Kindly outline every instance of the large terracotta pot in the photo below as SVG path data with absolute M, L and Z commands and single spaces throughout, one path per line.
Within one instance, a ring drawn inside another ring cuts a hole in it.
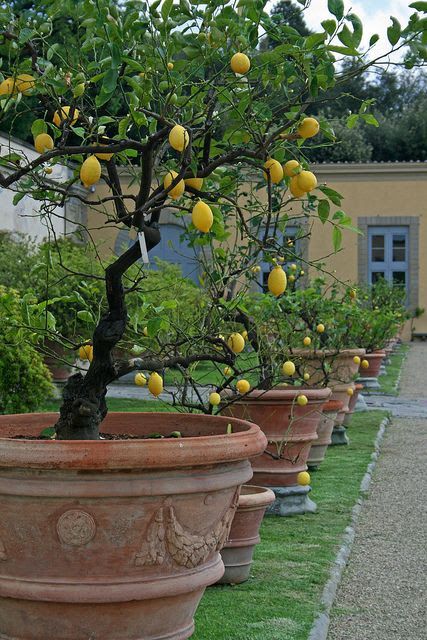
M 365 349 L 345 349 L 338 351 L 326 350 L 292 349 L 292 357 L 295 363 L 303 366 L 303 370 L 311 376 L 307 382 L 308 385 L 322 385 L 332 388 L 336 385 L 340 385 L 352 381 L 358 372 L 359 365 L 354 362 L 354 357 L 357 356 L 360 358 L 364 357 Z
M 342 402 L 337 400 L 329 400 L 324 406 L 322 413 L 323 414 L 319 422 L 317 430 L 318 439 L 312 443 L 307 463 L 309 469 L 317 469 L 324 460 L 328 446 L 331 444 L 331 436 L 337 415 L 342 408 Z
M 218 582 L 222 584 L 238 584 L 246 581 L 249 577 L 255 546 L 261 541 L 259 531 L 264 514 L 268 506 L 274 502 L 275 494 L 269 488 L 250 485 L 244 485 L 241 489 L 237 509 L 234 516 L 227 542 L 221 551 L 221 555 L 225 566 L 225 572 Z
M 336 385 L 333 389 L 331 396 L 331 400 L 339 401 L 342 405 L 338 412 L 335 421 L 335 425 L 342 425 L 349 410 L 349 406 L 351 397 L 353 397 L 349 395 L 349 389 L 352 389 L 354 395 L 355 386 L 355 382 L 352 382 L 341 385 Z
M 243 398 L 228 406 L 225 411 L 229 415 L 250 420 L 259 425 L 267 437 L 268 445 L 265 453 L 252 461 L 254 484 L 270 487 L 285 487 L 297 484 L 297 473 L 307 470 L 307 460 L 311 445 L 317 438 L 317 427 L 321 417 L 321 412 L 331 393 L 330 389 L 294 388 L 278 389 L 268 391 L 254 390 Z M 301 394 L 307 395 L 308 405 L 300 407 L 296 402 L 296 397 Z
M 360 369 L 360 373 L 363 378 L 376 378 L 379 376 L 380 370 L 381 365 L 386 354 L 385 351 L 376 351 L 372 353 L 367 353 L 363 356 L 369 363 L 369 367 L 367 368 Z
M 363 388 L 363 384 L 357 383 L 354 386 L 354 391 L 353 395 L 349 397 L 348 411 L 344 417 L 343 423 L 345 426 L 349 426 L 353 413 L 354 413 L 358 397 Z
M 55 422 L 57 414 L 0 416 L 0 638 L 18 640 L 182 640 L 191 636 L 194 628 L 193 615 L 206 586 L 217 581 L 224 571 L 219 551 L 227 538 L 238 499 L 240 485 L 252 478 L 252 471 L 248 459 L 264 451 L 266 440 L 258 426 L 230 418 L 170 413 L 125 413 L 108 415 L 102 426 L 104 433 L 140 435 L 157 432 L 166 435 L 178 429 L 183 438 L 76 441 L 13 439 L 15 435 L 37 436 L 41 429 Z M 231 421 L 233 432 L 227 435 L 227 426 Z

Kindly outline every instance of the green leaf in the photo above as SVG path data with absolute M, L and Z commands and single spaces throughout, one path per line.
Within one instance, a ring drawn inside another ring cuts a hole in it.
M 328 0 L 328 8 L 329 12 L 333 14 L 339 20 L 343 19 L 344 11 L 344 4 L 343 0 Z
M 346 125 L 349 129 L 355 128 L 354 127 L 358 121 L 359 115 L 359 114 L 352 114 L 347 118 Z
M 399 22 L 395 17 L 391 17 L 392 25 L 393 26 L 388 27 L 387 32 L 387 36 L 389 41 L 392 46 L 396 45 L 400 38 L 401 34 L 401 26 Z
M 82 310 L 77 312 L 77 317 L 84 322 L 91 323 L 94 321 L 91 312 L 86 310 Z
M 423 1 L 419 1 L 409 4 L 409 7 L 414 9 L 417 11 L 427 12 L 427 2 Z
M 171 11 L 173 4 L 173 0 L 164 0 L 163 3 L 161 10 L 161 15 L 163 19 L 165 22 L 167 21 Z
M 341 248 L 342 242 L 342 232 L 340 228 L 336 226 L 333 229 L 332 235 L 333 247 L 335 252 L 336 252 Z
M 322 185 L 318 187 L 329 199 L 332 203 L 340 207 L 343 196 L 332 188 Z
M 53 45 L 49 47 L 48 51 L 46 56 L 48 61 L 50 61 L 54 55 L 58 50 L 60 48 L 60 44 L 58 43 L 54 43 Z
M 118 68 L 110 68 L 107 72 L 103 80 L 102 88 L 105 93 L 111 93 L 115 91 L 117 85 L 118 75 Z
M 347 16 L 347 19 L 352 23 L 353 29 L 353 38 L 354 46 L 357 47 L 359 46 L 362 39 L 363 33 L 363 25 L 360 19 L 356 14 L 352 13 Z
M 324 33 L 314 33 L 306 38 L 305 41 L 305 47 L 306 49 L 310 49 L 314 48 L 320 44 L 323 44 L 326 38 L 326 34 Z
M 21 193 L 16 193 L 13 198 L 13 205 L 15 206 L 25 197 L 26 193 L 24 192 L 19 192 Z
M 328 19 L 323 21 L 322 21 L 321 25 L 329 35 L 333 35 L 336 29 L 337 25 L 336 21 L 332 19 Z
M 354 38 L 353 39 L 353 34 L 347 26 L 348 25 L 344 25 L 342 29 L 338 34 L 338 37 L 341 42 L 346 46 L 350 48 L 355 48 L 356 44 Z
M 47 131 L 47 126 L 46 122 L 42 119 L 36 119 L 32 124 L 31 128 L 31 132 L 34 138 L 38 135 L 42 133 L 46 133 Z
M 36 34 L 36 31 L 32 29 L 25 27 L 19 32 L 18 43 L 20 44 L 24 44 L 30 40 L 32 36 Z
M 361 116 L 366 123 L 372 125 L 376 127 L 379 127 L 379 123 L 378 121 L 373 114 L 364 114 Z
M 373 46 L 379 39 L 379 35 L 377 34 L 373 34 L 370 39 L 369 42 L 369 47 Z
M 323 225 L 327 220 L 329 216 L 330 210 L 330 205 L 328 200 L 324 199 L 320 200 L 319 199 L 318 208 L 318 214 L 320 221 L 321 221 Z
M 350 56 L 358 56 L 360 55 L 358 51 L 356 49 L 348 47 L 336 46 L 334 45 L 330 45 L 326 48 L 330 51 L 338 53 L 343 55 Z

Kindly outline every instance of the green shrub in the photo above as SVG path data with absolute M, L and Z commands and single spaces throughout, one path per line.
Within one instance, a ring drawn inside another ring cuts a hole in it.
M 0 286 L 0 413 L 23 413 L 37 410 L 42 404 L 53 392 L 49 371 L 44 364 L 32 341 L 36 339 L 36 335 L 31 333 L 25 328 L 20 299 L 16 291 Z

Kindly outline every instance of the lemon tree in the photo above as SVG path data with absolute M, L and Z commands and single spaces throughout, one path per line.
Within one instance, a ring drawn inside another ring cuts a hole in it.
M 280 305 L 289 293 L 284 260 L 297 259 L 292 244 L 285 242 L 286 228 L 294 217 L 320 221 L 332 228 L 331 248 L 340 250 L 342 229 L 351 227 L 351 220 L 341 211 L 341 194 L 318 182 L 309 161 L 310 145 L 320 130 L 333 144 L 334 136 L 330 123 L 312 117 L 311 108 L 327 90 L 344 80 L 340 62 L 349 57 L 365 69 L 397 50 L 409 49 L 412 63 L 423 59 L 424 9 L 420 8 L 405 26 L 393 19 L 381 54 L 374 52 L 375 33 L 368 48 L 362 46 L 363 24 L 353 13 L 346 14 L 342 0 L 328 3 L 329 11 L 316 33 L 305 36 L 271 20 L 265 0 L 231 2 L 172 0 L 114 2 L 110 0 L 53 0 L 31 15 L 13 12 L 13 3 L 0 4 L 0 122 L 24 110 L 33 114 L 34 153 L 27 156 L 13 150 L 0 156 L 0 187 L 15 190 L 15 202 L 29 194 L 38 201 L 45 221 L 58 214 L 57 207 L 72 196 L 93 207 L 108 225 L 129 231 L 129 245 L 105 267 L 105 295 L 98 309 L 81 311 L 97 325 L 88 340 L 93 356 L 87 373 L 72 375 L 56 430 L 58 439 L 96 439 L 105 410 L 106 385 L 128 372 L 143 372 L 149 390 L 155 397 L 161 395 L 167 371 L 179 370 L 184 381 L 179 403 L 191 409 L 205 404 L 196 401 L 195 369 L 203 363 L 232 371 L 210 393 L 219 393 L 227 386 L 242 394 L 255 385 L 267 386 L 273 382 L 267 371 L 270 359 L 244 305 L 244 294 L 260 287 L 269 306 Z M 138 340 L 124 355 L 116 352 L 128 328 L 127 295 L 143 288 L 144 268 L 141 264 L 141 245 L 149 252 L 160 243 L 166 213 L 183 227 L 182 241 L 193 250 L 203 298 L 184 330 L 169 320 L 174 291 L 164 292 L 163 302 L 156 307 L 139 305 L 130 321 Z M 73 40 L 66 48 L 53 28 L 58 16 L 66 17 Z M 272 265 L 268 283 L 260 282 L 259 263 Z M 55 164 L 67 164 L 72 177 L 55 177 Z M 266 33 L 278 46 L 264 51 L 258 45 Z M 364 104 L 361 116 L 369 122 L 369 101 Z M 124 169 L 131 178 L 124 184 L 119 177 Z M 201 410 L 212 412 L 213 405 L 208 403 Z

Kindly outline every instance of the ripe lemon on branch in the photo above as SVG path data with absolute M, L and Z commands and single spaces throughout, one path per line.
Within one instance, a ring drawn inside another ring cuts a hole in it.
M 317 185 L 317 180 L 315 175 L 310 171 L 302 170 L 296 177 L 296 183 L 301 191 L 305 192 L 309 192 L 314 189 Z
M 270 175 L 270 179 L 273 184 L 279 183 L 283 178 L 283 169 L 281 164 L 277 160 L 270 158 L 265 162 L 264 167 L 264 177 L 267 181 Z
M 71 110 L 71 106 L 64 106 L 59 110 L 55 112 L 53 118 L 53 122 L 55 126 L 60 127 L 63 122 L 68 119 Z M 71 121 L 71 125 L 74 125 L 77 121 L 79 117 L 79 110 L 75 108 L 73 114 L 73 116 Z
M 34 145 L 35 149 L 38 153 L 42 154 L 54 148 L 54 143 L 53 139 L 49 134 L 45 133 L 40 133 L 42 134 L 37 135 L 34 141 Z
M 305 117 L 302 121 L 298 127 L 297 131 L 300 136 L 305 139 L 313 137 L 318 134 L 320 127 L 319 122 L 315 118 L 309 117 Z
M 148 382 L 148 388 L 152 395 L 156 396 L 156 397 L 160 395 L 163 390 L 163 380 L 161 376 L 156 372 L 150 374 Z
M 212 406 L 216 406 L 220 404 L 221 400 L 220 394 L 216 392 L 212 392 L 209 396 L 209 402 Z
M 85 187 L 88 187 L 97 183 L 101 176 L 101 166 L 98 159 L 93 155 L 87 158 L 83 163 L 80 170 L 80 178 Z
M 286 361 L 282 366 L 282 371 L 284 375 L 289 376 L 293 376 L 296 370 L 295 364 L 291 361 Z
M 234 73 L 242 74 L 242 75 L 247 73 L 251 67 L 251 63 L 249 57 L 245 54 L 240 52 L 233 55 L 231 59 L 230 64 L 231 68 Z
M 21 74 L 17 76 L 15 83 L 16 91 L 24 94 L 25 95 L 29 94 L 34 87 L 36 82 L 34 77 L 28 74 Z
M 172 199 L 176 199 L 180 198 L 183 194 L 185 190 L 185 185 L 184 180 L 181 179 L 168 193 L 168 194 Z M 166 175 L 164 179 L 163 185 L 165 189 L 169 188 L 173 181 L 178 175 L 176 171 L 170 170 Z
M 306 194 L 304 190 L 300 188 L 298 181 L 299 176 L 295 176 L 291 178 L 290 185 L 290 190 L 293 196 L 296 197 L 301 197 Z
M 277 297 L 285 292 L 287 284 L 287 279 L 286 274 L 281 266 L 277 265 L 277 266 L 273 268 L 268 277 L 267 285 L 270 292 Z
M 287 161 L 283 166 L 284 175 L 288 177 L 292 177 L 296 175 L 301 169 L 301 167 L 300 163 L 296 160 L 292 159 L 292 160 Z
M 228 339 L 227 343 L 229 347 L 233 352 L 237 354 L 242 352 L 245 346 L 245 341 L 241 334 L 236 332 L 236 333 L 231 334 L 229 338 Z
M 87 361 L 92 362 L 93 358 L 93 346 L 89 344 L 85 345 L 82 345 L 79 349 L 78 353 L 79 357 L 82 361 Z
M 203 183 L 203 178 L 199 178 L 195 177 L 193 178 L 189 178 L 184 180 L 186 186 L 194 189 L 199 191 L 202 189 Z
M 13 94 L 14 92 L 15 87 L 15 83 L 13 78 L 7 78 L 0 83 L 0 96 L 9 95 Z
M 137 386 L 144 386 L 147 384 L 147 380 L 144 374 L 140 372 L 137 372 L 135 376 L 134 381 Z
M 239 393 L 244 394 L 249 392 L 251 387 L 249 382 L 245 379 L 241 379 L 237 381 L 236 385 L 236 389 L 237 389 Z
M 188 133 L 184 127 L 180 125 L 175 125 L 169 133 L 169 143 L 173 149 L 182 152 L 188 145 L 189 141 L 189 137 Z
M 211 229 L 213 222 L 213 214 L 211 208 L 206 203 L 201 200 L 199 200 L 193 208 L 192 213 L 192 222 L 197 229 L 202 232 L 207 233 Z

